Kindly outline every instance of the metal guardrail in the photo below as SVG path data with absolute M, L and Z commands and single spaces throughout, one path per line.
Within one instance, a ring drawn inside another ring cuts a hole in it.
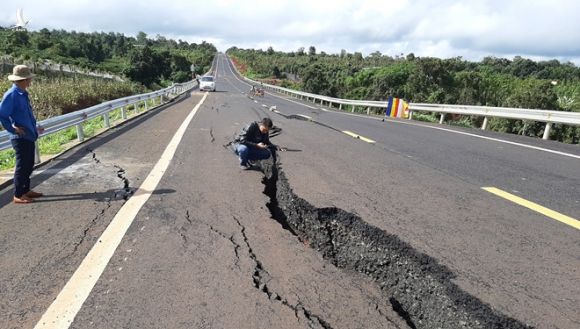
M 64 129 L 76 126 L 77 132 L 77 137 L 80 142 L 84 141 L 84 134 L 82 124 L 88 120 L 95 118 L 99 116 L 103 116 L 105 129 L 110 127 L 109 117 L 109 113 L 120 108 L 123 121 L 127 118 L 127 106 L 134 105 L 136 111 L 138 111 L 140 103 L 143 103 L 145 111 L 149 109 L 149 100 L 155 100 L 159 99 L 159 106 L 165 100 L 169 100 L 171 94 L 178 95 L 183 93 L 193 88 L 197 85 L 197 81 L 194 80 L 189 82 L 181 84 L 175 84 L 167 88 L 153 92 L 139 95 L 130 96 L 102 103 L 88 108 L 63 115 L 53 117 L 37 123 L 46 129 L 40 137 L 48 135 Z M 0 150 L 12 148 L 8 131 L 0 131 Z
M 501 118 L 545 122 L 546 126 L 544 130 L 543 139 L 549 139 L 549 135 L 552 124 L 557 123 L 576 126 L 580 126 L 580 113 L 575 112 L 555 111 L 532 109 L 511 108 L 462 105 L 457 105 L 410 103 L 409 108 L 410 115 L 408 119 L 412 119 L 413 112 L 434 112 L 441 113 L 439 124 L 443 124 L 446 114 L 455 114 L 477 116 L 481 116 L 485 118 L 481 129 L 486 130 L 489 118 Z M 388 106 L 388 101 L 374 101 L 341 99 L 298 91 L 267 84 L 262 84 L 265 89 L 293 96 L 302 100 L 311 101 L 316 104 L 317 102 L 322 106 L 327 105 L 332 108 L 337 107 L 342 111 L 344 107 L 351 106 L 351 112 L 354 112 L 355 107 L 366 107 L 368 116 L 372 109 L 379 109 L 383 110 Z M 230 64 L 234 69 L 238 75 L 248 82 L 254 84 L 261 84 L 261 83 L 244 77 L 237 69 L 233 63 L 229 60 Z

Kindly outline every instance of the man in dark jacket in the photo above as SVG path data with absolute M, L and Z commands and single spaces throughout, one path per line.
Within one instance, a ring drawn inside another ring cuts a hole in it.
M 264 118 L 259 122 L 253 122 L 243 128 L 241 132 L 233 143 L 234 149 L 240 160 L 240 168 L 244 170 L 251 168 L 251 161 L 268 159 L 277 148 L 277 147 L 270 142 L 269 137 L 269 132 L 273 125 L 272 120 L 268 118 Z
M 16 164 L 14 176 L 14 184 L 15 188 L 13 202 L 16 203 L 31 203 L 34 198 L 40 197 L 44 194 L 30 190 L 30 177 L 33 171 L 35 154 L 35 143 L 39 136 L 44 130 L 41 126 L 37 126 L 30 102 L 27 90 L 34 76 L 28 67 L 24 65 L 16 65 L 13 70 L 13 74 L 7 78 L 15 84 L 5 93 L 0 105 L 0 121 L 5 130 L 9 132 L 12 145 L 15 151 L 16 160 Z

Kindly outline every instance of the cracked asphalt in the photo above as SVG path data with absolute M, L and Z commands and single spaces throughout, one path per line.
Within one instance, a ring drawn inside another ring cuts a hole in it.
M 390 233 L 411 249 L 446 269 L 449 281 L 497 314 L 537 328 L 578 328 L 580 248 L 578 232 L 485 194 L 476 183 L 486 175 L 479 173 L 472 180 L 464 177 L 470 171 L 460 164 L 456 172 L 438 157 L 430 164 L 420 153 L 420 143 L 416 154 L 383 142 L 373 146 L 338 132 L 350 119 L 323 121 L 335 130 L 294 118 L 285 118 L 267 110 L 272 105 L 287 115 L 316 112 L 320 119 L 330 115 L 267 95 L 257 103 L 242 94 L 250 88 L 235 79 L 222 56 L 217 62 L 218 91 L 209 95 L 190 125 L 158 187 L 137 216 L 70 328 L 427 328 L 433 316 L 416 317 L 425 308 L 415 293 L 405 297 L 405 287 L 395 290 L 384 289 L 385 282 L 359 268 L 366 263 L 340 256 L 338 247 L 331 249 L 339 258 L 329 257 L 316 229 L 310 231 L 311 237 L 297 236 L 271 217 L 270 197 L 264 194 L 263 173 L 257 170 L 241 171 L 234 155 L 225 146 L 246 123 L 270 115 L 278 129 L 273 141 L 290 149 L 280 154 L 280 166 L 292 191 L 279 198 L 287 214 L 301 211 L 296 198 L 302 198 L 317 209 L 333 207 L 357 217 L 374 232 Z M 32 183 L 48 196 L 29 206 L 10 205 L 11 187 L 0 191 L 0 328 L 32 328 L 121 207 L 143 181 L 183 120 L 203 95 L 195 91 L 188 96 L 82 144 L 37 171 Z M 562 161 L 558 170 L 577 179 L 578 168 L 572 162 Z M 574 212 L 573 194 L 556 204 Z M 468 327 L 461 317 L 457 323 L 443 323 L 442 328 Z M 410 282 L 421 277 L 418 270 L 412 277 L 394 278 L 395 282 Z M 353 119 L 355 132 L 364 135 L 362 119 Z M 347 248 L 354 256 L 367 257 L 365 249 Z M 405 259 L 392 273 L 404 273 Z M 374 123 L 366 125 L 373 135 L 379 130 Z M 347 230 L 342 236 L 357 238 Z M 426 156 L 434 151 L 426 145 Z M 539 159 L 540 166 L 550 159 Z

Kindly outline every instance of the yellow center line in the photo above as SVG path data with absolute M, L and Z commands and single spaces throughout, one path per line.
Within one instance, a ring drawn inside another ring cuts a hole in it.
M 482 189 L 491 193 L 495 195 L 503 198 L 534 211 L 553 219 L 580 230 L 580 221 L 535 203 L 522 198 L 499 189 L 494 187 L 482 187 Z
M 359 135 L 350 131 L 341 131 L 344 133 L 354 138 L 359 139 L 372 144 L 376 143 L 375 141 L 365 137 Z

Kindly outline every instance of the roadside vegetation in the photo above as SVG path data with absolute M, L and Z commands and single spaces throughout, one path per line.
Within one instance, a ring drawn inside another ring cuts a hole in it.
M 230 48 L 227 52 L 242 73 L 252 78 L 307 92 L 339 98 L 374 100 L 385 100 L 390 96 L 402 98 L 415 103 L 478 105 L 580 112 L 580 69 L 571 63 L 561 63 L 556 60 L 538 62 L 519 57 L 512 60 L 502 58 L 488 57 L 479 62 L 471 62 L 458 58 L 444 59 L 425 57 L 417 57 L 413 55 L 391 57 L 375 52 L 366 57 L 359 53 L 349 53 L 343 50 L 340 54 L 317 53 L 312 45 L 307 51 L 303 48 L 288 53 L 275 51 L 270 47 L 267 51 L 261 50 Z M 545 124 L 518 120 L 492 119 L 488 126 L 491 130 L 529 136 L 542 136 Z M 576 144 L 580 142 L 580 128 L 555 124 L 551 131 L 551 139 Z M 462 126 L 481 127 L 482 117 L 454 116 L 449 123 Z M 435 113 L 418 115 L 413 118 L 429 121 L 437 120 Z
M 158 86 L 167 86 L 172 82 L 183 82 L 191 80 L 190 66 L 194 64 L 196 73 L 201 74 L 209 69 L 214 56 L 217 51 L 214 45 L 204 41 L 199 44 L 173 40 L 158 35 L 154 38 L 150 38 L 143 32 L 139 32 L 136 37 L 128 37 L 119 33 L 107 33 L 101 32 L 85 33 L 43 29 L 39 31 L 17 31 L 0 27 L 0 55 L 9 55 L 18 63 L 24 62 L 41 63 L 48 61 L 60 64 L 70 64 L 82 68 L 124 76 L 135 82 L 140 83 L 155 90 Z
M 32 86 L 29 89 L 30 100 L 38 121 L 54 116 L 65 114 L 89 107 L 103 102 L 135 94 L 143 93 L 147 90 L 142 86 L 136 83 L 130 82 L 123 82 L 83 76 L 71 77 L 64 76 L 56 78 L 54 77 L 47 77 L 42 74 L 34 78 Z M 4 78 L 0 83 L 0 89 L 3 93 L 11 87 L 12 83 Z

